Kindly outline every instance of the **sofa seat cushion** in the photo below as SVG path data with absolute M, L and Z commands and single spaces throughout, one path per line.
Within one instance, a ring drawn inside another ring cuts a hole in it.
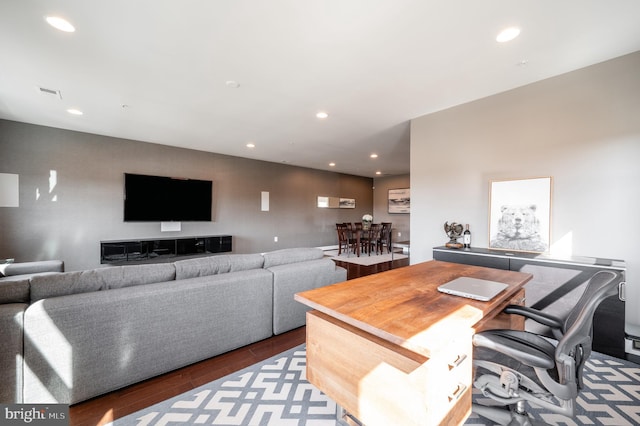
M 264 260 L 264 268 L 270 268 L 276 266 L 313 260 L 321 259 L 325 256 L 323 250 L 319 248 L 291 248 L 289 249 L 285 249 L 269 252 L 263 254 Z
M 169 262 L 159 264 L 151 264 L 116 266 L 84 271 L 70 272 L 44 276 L 35 276 L 31 278 L 30 293 L 32 302 L 47 298 L 127 287 L 175 280 L 175 266 Z
M 179 280 L 211 275 L 255 269 L 259 269 L 263 267 L 264 259 L 261 254 L 233 254 L 229 255 L 220 255 L 201 257 L 177 261 L 175 262 L 176 274 L 176 279 Z

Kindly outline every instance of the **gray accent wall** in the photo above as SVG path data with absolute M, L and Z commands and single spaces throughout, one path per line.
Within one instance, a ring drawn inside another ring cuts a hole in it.
M 52 259 L 63 259 L 67 270 L 81 270 L 100 266 L 100 240 L 190 237 L 202 235 L 233 235 L 233 253 L 263 252 L 283 248 L 337 245 L 335 222 L 358 221 L 373 208 L 373 179 L 241 158 L 9 121 L 0 120 L 0 173 L 19 174 L 20 207 L 0 207 L 0 258 L 15 258 L 16 262 Z M 182 222 L 181 232 L 161 232 L 160 222 L 126 224 L 123 220 L 123 185 L 125 172 L 213 180 L 213 222 Z M 356 209 L 317 209 L 317 195 L 356 199 Z M 269 191 L 270 211 L 261 211 L 261 191 Z
M 414 119 L 411 125 L 411 173 L 412 203 L 411 226 L 411 263 L 432 259 L 432 247 L 445 244 L 447 240 L 443 227 L 445 221 L 469 223 L 472 234 L 472 246 L 488 247 L 489 182 L 494 179 L 514 179 L 547 176 L 553 177 L 551 225 L 552 253 L 626 260 L 627 266 L 627 332 L 640 337 L 640 98 L 640 52 L 632 54 L 476 101 Z M 533 61 L 529 67 L 515 72 L 535 72 Z
M 374 179 L 374 188 L 373 195 L 374 211 L 373 209 L 374 222 L 378 223 L 383 222 L 392 222 L 392 241 L 410 241 L 410 214 L 406 213 L 399 214 L 395 213 L 390 214 L 388 211 L 388 191 L 391 189 L 397 189 L 410 188 L 410 175 L 405 175 L 378 177 Z

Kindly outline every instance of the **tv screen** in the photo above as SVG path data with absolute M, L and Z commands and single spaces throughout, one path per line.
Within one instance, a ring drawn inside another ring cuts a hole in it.
M 143 221 L 211 221 L 212 205 L 212 181 L 166 177 L 142 175 L 125 173 L 124 198 L 124 222 Z

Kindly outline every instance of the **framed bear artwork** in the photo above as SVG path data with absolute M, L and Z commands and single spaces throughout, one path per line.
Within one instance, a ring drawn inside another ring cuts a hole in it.
M 548 252 L 550 245 L 551 199 L 552 177 L 542 177 L 513 180 L 492 180 L 490 186 L 489 243 L 489 249 L 540 253 Z

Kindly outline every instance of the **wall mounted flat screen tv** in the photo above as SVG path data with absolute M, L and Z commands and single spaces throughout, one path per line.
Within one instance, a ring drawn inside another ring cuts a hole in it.
M 212 221 L 212 181 L 178 178 L 133 174 L 125 173 L 124 196 L 124 222 L 154 221 Z

